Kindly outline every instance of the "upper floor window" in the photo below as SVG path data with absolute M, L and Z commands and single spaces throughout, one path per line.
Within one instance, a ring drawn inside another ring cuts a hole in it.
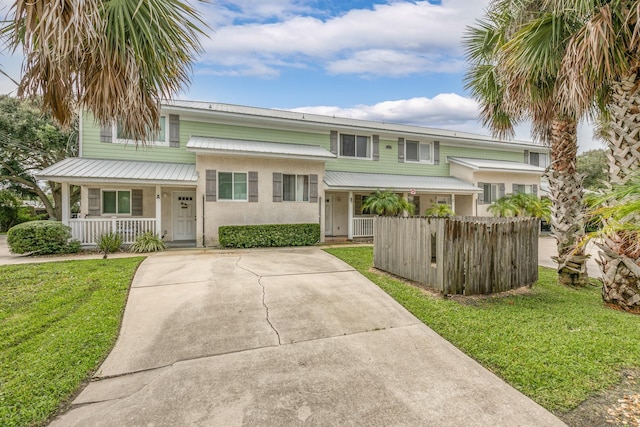
M 218 172 L 218 200 L 224 200 L 247 201 L 247 173 L 243 172 Z
M 366 159 L 371 158 L 371 141 L 369 136 L 356 135 L 350 134 L 340 134 L 340 156 L 343 157 L 366 158 Z
M 417 141 L 406 140 L 405 144 L 406 150 L 406 161 L 411 162 L 417 162 L 432 163 L 432 145 L 429 143 L 424 143 Z
M 301 175 L 283 174 L 282 176 L 283 194 L 283 201 L 296 201 L 300 202 L 305 201 L 305 202 L 309 201 L 309 175 Z
M 538 166 L 544 168 L 545 168 L 549 165 L 548 156 L 546 153 L 528 152 L 528 160 L 526 155 L 524 159 L 527 159 L 527 163 L 534 166 Z M 524 153 L 527 154 L 527 152 Z
M 180 148 L 180 120 L 179 115 L 169 114 L 163 115 L 159 118 L 159 131 L 154 135 L 149 135 L 146 142 L 150 145 Z M 109 143 L 132 144 L 136 143 L 124 130 L 120 125 L 116 123 L 100 127 L 100 142 Z
M 131 191 L 127 190 L 103 190 L 102 195 L 102 214 L 131 214 Z
M 166 126 L 166 117 L 161 115 L 159 122 L 160 126 L 160 130 L 156 135 L 150 136 L 149 140 L 158 143 L 164 144 L 168 139 L 168 126 Z M 129 135 L 125 133 L 120 124 L 117 124 L 116 139 L 119 140 L 130 140 L 132 139 Z

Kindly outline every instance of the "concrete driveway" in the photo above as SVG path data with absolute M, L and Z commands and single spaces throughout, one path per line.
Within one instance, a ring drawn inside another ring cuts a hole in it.
M 118 343 L 86 389 L 76 398 L 70 411 L 53 421 L 52 426 L 139 426 L 342 425 L 499 426 L 562 426 L 563 422 L 489 372 L 417 320 L 380 289 L 344 263 L 316 248 L 213 252 L 166 252 L 145 259 L 134 279 Z

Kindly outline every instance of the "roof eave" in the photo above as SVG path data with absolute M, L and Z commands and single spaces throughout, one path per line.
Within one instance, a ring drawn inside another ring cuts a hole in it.
M 284 154 L 280 153 L 244 152 L 244 151 L 197 148 L 187 147 L 187 151 L 193 152 L 197 154 L 214 154 L 227 156 L 258 157 L 262 158 L 265 157 L 285 159 L 291 159 L 326 162 L 328 160 L 335 159 L 335 156 L 307 155 Z
M 36 179 L 41 180 L 46 180 L 55 182 L 66 183 L 77 185 L 92 184 L 109 184 L 113 183 L 117 184 L 140 185 L 148 186 L 159 185 L 181 187 L 194 187 L 198 184 L 196 179 L 187 181 L 185 180 L 176 181 L 172 180 L 145 180 L 141 179 L 119 178 L 103 177 L 105 178 L 73 177 L 69 177 L 50 175 L 36 175 Z

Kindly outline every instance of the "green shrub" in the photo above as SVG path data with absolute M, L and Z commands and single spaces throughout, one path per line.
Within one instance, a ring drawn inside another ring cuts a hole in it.
M 119 251 L 122 245 L 122 237 L 117 233 L 112 232 L 110 233 L 106 233 L 99 236 L 96 242 L 97 248 L 100 252 L 104 254 L 104 258 L 106 258 L 108 254 Z
M 129 249 L 131 252 L 140 253 L 161 251 L 166 249 L 166 245 L 162 239 L 162 238 L 151 232 L 146 232 L 146 233 L 139 235 Z
M 296 246 L 303 246 L 312 245 L 320 241 L 320 228 L 319 224 L 269 224 L 264 225 L 224 226 L 219 227 L 219 242 L 220 246 L 230 248 L 273 247 Z
M 71 240 L 71 228 L 59 222 L 53 221 L 30 221 L 15 226 L 8 230 L 7 241 L 11 252 L 19 254 L 31 253 L 41 255 L 67 253 L 77 253 L 80 249 L 80 243 L 75 240 Z

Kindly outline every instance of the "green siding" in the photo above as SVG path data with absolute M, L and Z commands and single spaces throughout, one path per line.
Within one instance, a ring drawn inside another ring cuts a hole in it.
M 185 146 L 189 135 L 183 129 L 182 122 L 180 128 L 180 148 L 145 146 L 139 146 L 100 142 L 100 127 L 94 122 L 93 117 L 89 114 L 85 113 L 83 117 L 82 140 L 82 157 L 89 158 L 146 161 L 150 161 L 180 163 L 195 163 L 195 154 L 186 150 Z
M 160 147 L 138 147 L 100 142 L 100 128 L 93 123 L 92 117 L 85 115 L 83 126 L 83 157 L 126 160 L 141 160 L 173 162 L 195 163 L 195 153 L 186 150 L 186 144 L 191 136 L 213 137 L 264 141 L 271 142 L 318 145 L 330 151 L 329 129 L 324 133 L 319 133 L 232 125 L 185 120 L 180 120 L 180 148 Z M 326 170 L 342 171 L 431 176 L 450 176 L 449 165 L 446 161 L 447 156 L 467 157 L 522 162 L 524 149 L 520 151 L 503 151 L 495 149 L 469 148 L 448 146 L 445 141 L 440 143 L 440 165 L 434 165 L 415 163 L 399 163 L 397 140 L 389 140 L 381 139 L 379 145 L 379 161 L 344 158 L 326 161 Z
M 184 131 L 186 140 L 190 136 L 212 137 L 272 142 L 289 143 L 311 145 L 319 145 L 328 150 L 329 150 L 329 132 L 325 135 L 316 133 L 253 127 L 191 121 L 181 121 L 181 138 Z

